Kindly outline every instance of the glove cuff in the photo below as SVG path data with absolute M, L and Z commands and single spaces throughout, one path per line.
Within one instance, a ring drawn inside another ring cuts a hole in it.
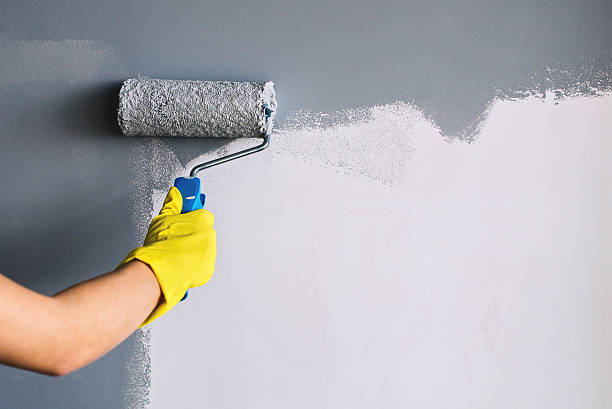
M 148 265 L 156 276 L 163 296 L 158 304 L 138 328 L 142 328 L 163 315 L 177 304 L 181 300 L 188 288 L 179 288 L 176 286 L 168 286 L 169 280 L 164 279 L 165 275 L 163 271 L 167 271 L 164 267 L 154 260 L 159 259 L 153 255 L 149 255 L 149 249 L 142 247 L 138 247 L 130 252 L 119 265 L 120 266 L 134 260 L 138 260 Z

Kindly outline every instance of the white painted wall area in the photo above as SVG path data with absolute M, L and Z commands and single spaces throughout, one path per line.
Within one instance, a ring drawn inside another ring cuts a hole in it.
M 436 128 L 404 104 L 371 109 L 371 120 L 325 130 L 320 128 L 280 129 L 270 151 L 211 170 L 203 176 L 208 196 L 208 208 L 215 214 L 219 248 L 216 272 L 210 284 L 191 292 L 191 297 L 153 325 L 151 408 L 607 408 L 612 407 L 612 287 L 611 270 L 612 134 L 612 94 L 596 98 L 498 101 L 492 107 L 475 144 L 445 143 Z M 350 160 L 361 167 L 329 160 L 332 148 L 346 144 L 351 135 L 365 148 L 378 134 L 388 142 L 386 155 L 355 147 Z M 315 148 L 317 137 L 326 137 L 327 148 Z M 376 124 L 376 111 L 388 116 Z M 290 143 L 292 135 L 299 138 L 300 146 Z M 162 194 L 155 195 L 158 209 Z M 393 164 L 374 162 L 385 158 Z

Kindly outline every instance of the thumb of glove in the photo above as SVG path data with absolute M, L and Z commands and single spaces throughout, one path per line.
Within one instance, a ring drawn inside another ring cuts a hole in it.
M 171 187 L 164 201 L 164 205 L 160 211 L 159 215 L 176 215 L 180 214 L 182 209 L 183 203 L 182 197 L 180 191 L 175 187 Z

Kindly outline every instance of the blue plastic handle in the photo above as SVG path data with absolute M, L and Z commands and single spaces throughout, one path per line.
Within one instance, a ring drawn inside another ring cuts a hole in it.
M 201 180 L 197 177 L 180 177 L 175 179 L 174 186 L 180 191 L 183 201 L 181 213 L 187 213 L 191 211 L 201 209 L 204 207 L 205 199 L 205 194 L 201 194 Z M 184 301 L 188 296 L 188 289 L 184 296 L 180 301 Z

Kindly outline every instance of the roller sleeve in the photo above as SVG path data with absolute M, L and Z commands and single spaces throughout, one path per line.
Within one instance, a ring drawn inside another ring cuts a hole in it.
M 272 82 L 248 82 L 175 80 L 153 79 L 140 77 L 126 80 L 122 85 L 119 95 L 118 122 L 124 135 L 133 136 L 217 137 L 236 138 L 260 138 L 272 131 L 276 107 L 275 93 Z

